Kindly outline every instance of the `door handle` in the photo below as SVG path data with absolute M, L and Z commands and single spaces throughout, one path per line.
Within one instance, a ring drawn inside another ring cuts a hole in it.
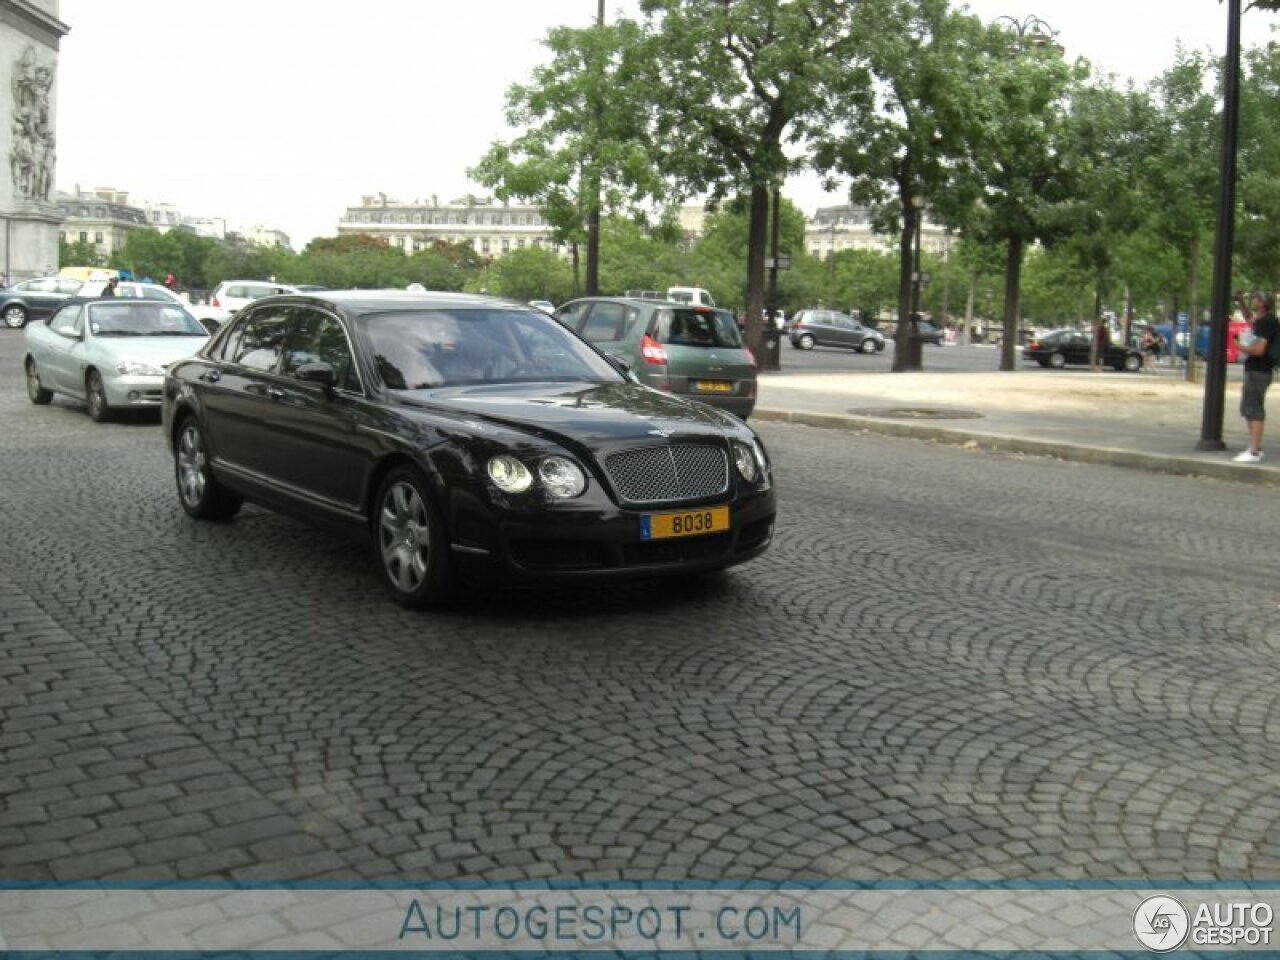
M 268 388 L 266 391 L 268 398 L 277 401 L 283 400 L 285 396 L 285 392 L 276 388 Z
M 208 383 L 215 383 L 221 380 L 221 375 L 219 371 L 215 369 L 211 369 L 206 371 L 199 376 L 199 379 Z

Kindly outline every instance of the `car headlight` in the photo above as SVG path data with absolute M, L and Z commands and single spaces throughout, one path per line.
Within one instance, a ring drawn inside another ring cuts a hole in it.
M 520 460 L 508 455 L 499 455 L 488 460 L 487 471 L 490 478 L 502 491 L 509 493 L 520 493 L 529 489 L 533 482 L 533 477 L 529 470 Z
M 742 478 L 749 483 L 754 483 L 759 475 L 759 464 L 753 447 L 739 441 L 733 441 L 734 458 L 737 469 Z
M 538 467 L 539 475 L 548 492 L 558 498 L 571 498 L 580 495 L 586 488 L 586 478 L 581 468 L 574 462 L 564 457 L 553 456 L 542 459 Z
M 122 361 L 116 364 L 116 370 L 122 375 L 147 376 L 163 376 L 165 372 L 163 368 L 147 363 L 132 361 Z

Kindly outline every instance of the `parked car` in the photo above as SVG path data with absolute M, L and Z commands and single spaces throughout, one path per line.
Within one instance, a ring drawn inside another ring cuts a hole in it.
M 301 292 L 298 288 L 287 284 L 265 281 L 232 280 L 219 283 L 210 294 L 210 306 L 225 310 L 232 314 L 253 301 L 269 296 L 285 294 L 295 294 Z
M 8 328 L 19 329 L 31 321 L 46 319 L 70 297 L 78 294 L 83 282 L 75 278 L 55 277 L 44 277 L 22 281 L 6 288 L 0 289 L 0 315 Z
M 606 354 L 624 361 L 636 379 L 647 386 L 724 409 L 745 420 L 753 413 L 757 393 L 757 364 L 730 313 L 704 306 L 631 298 L 596 297 L 570 301 L 556 310 L 555 318 Z
M 263 300 L 243 309 L 194 357 L 171 366 L 164 386 L 163 431 L 170 447 L 179 502 L 186 513 L 200 519 L 229 519 L 245 500 L 350 530 L 370 540 L 385 589 L 405 607 L 431 606 L 448 600 L 458 578 L 498 576 L 537 580 L 679 575 L 724 568 L 761 555 L 771 542 L 775 511 L 772 469 L 761 442 L 745 423 L 719 410 L 646 389 L 555 319 L 524 305 L 463 294 L 347 291 Z
M 869 354 L 877 353 L 885 349 L 886 342 L 883 334 L 846 314 L 834 310 L 816 309 L 804 309 L 794 315 L 788 327 L 788 335 L 793 347 L 804 350 L 819 346 L 843 347 Z
M 122 280 L 117 283 L 115 295 L 119 297 L 146 299 L 178 304 L 196 317 L 209 332 L 213 332 L 231 316 L 230 312 L 210 305 L 199 305 L 191 304 L 179 294 L 160 284 Z M 105 281 L 92 280 L 85 283 L 78 294 L 83 297 L 98 297 L 106 286 Z
M 109 419 L 116 410 L 160 406 L 165 369 L 174 361 L 192 355 L 210 336 L 200 322 L 180 305 L 152 300 L 112 298 L 90 299 L 76 298 L 69 300 L 47 320 L 27 325 L 24 361 L 29 399 L 36 405 L 49 404 L 55 392 L 86 401 L 91 418 L 99 422 Z
M 553 314 L 555 310 L 555 306 L 552 302 L 544 300 L 531 300 L 528 305 L 549 314 Z
M 1024 347 L 1023 358 L 1037 362 L 1042 367 L 1062 368 L 1067 365 L 1089 365 L 1092 336 L 1090 331 L 1069 329 L 1056 331 L 1030 341 Z M 1101 362 L 1116 369 L 1132 372 L 1141 370 L 1143 363 L 1141 352 L 1137 349 L 1112 342 L 1107 346 Z
M 916 327 L 918 336 L 923 343 L 934 345 L 942 345 L 945 337 L 945 332 L 931 322 L 926 320 L 919 320 Z

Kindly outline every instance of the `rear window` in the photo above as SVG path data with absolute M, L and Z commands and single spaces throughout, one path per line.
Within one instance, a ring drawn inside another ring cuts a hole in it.
M 714 348 L 741 348 L 743 343 L 740 333 L 731 316 L 721 315 L 709 310 L 665 309 L 659 312 L 656 322 L 654 337 L 659 342 L 667 345 Z

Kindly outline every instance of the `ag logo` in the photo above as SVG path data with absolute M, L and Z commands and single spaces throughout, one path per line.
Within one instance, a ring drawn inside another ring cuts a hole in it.
M 1147 898 L 1138 906 L 1133 919 L 1133 928 L 1135 936 L 1142 945 L 1153 952 L 1162 953 L 1171 951 L 1182 945 L 1186 938 L 1190 927 L 1190 917 L 1184 906 L 1177 900 L 1169 896 L 1160 895 Z

